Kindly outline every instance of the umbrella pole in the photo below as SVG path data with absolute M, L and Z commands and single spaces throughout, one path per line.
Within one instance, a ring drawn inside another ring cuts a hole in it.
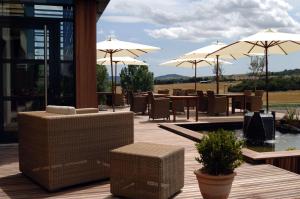
M 216 69 L 216 87 L 217 85 L 216 90 L 217 94 L 219 94 L 219 55 L 216 55 L 217 66 Z
M 116 90 L 117 82 L 117 62 L 115 62 L 115 82 L 114 80 L 115 85 L 114 90 L 115 88 L 115 93 L 117 93 L 117 88 Z
M 111 82 L 112 89 L 111 87 L 112 95 L 112 104 L 113 112 L 115 112 L 115 108 L 114 103 L 115 99 L 114 88 L 114 80 L 113 73 L 114 75 L 113 70 L 113 63 L 112 56 L 112 52 L 110 52 L 110 56 L 111 68 L 111 78 L 112 84 Z
M 269 92 L 268 94 L 269 88 L 269 81 L 268 66 L 268 48 L 269 47 L 265 46 L 265 56 L 266 72 L 266 110 L 268 114 L 269 108 L 269 95 L 268 97 Z
M 195 80 L 194 78 L 195 82 L 195 93 L 197 89 L 197 73 L 196 75 L 197 69 L 197 64 L 195 61 L 194 65 L 195 63 L 195 78 L 194 76 Z

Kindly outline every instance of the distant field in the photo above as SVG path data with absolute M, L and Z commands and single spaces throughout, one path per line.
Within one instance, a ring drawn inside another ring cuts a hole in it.
M 167 89 L 171 90 L 174 89 L 194 89 L 194 83 L 180 83 L 176 84 L 172 84 L 156 85 L 154 86 L 154 90 L 156 91 L 160 89 Z M 214 83 L 198 83 L 197 86 L 197 90 L 201 90 L 205 91 L 210 90 L 216 90 L 216 84 Z M 233 83 L 225 82 L 221 82 L 219 88 L 221 93 L 227 92 L 229 84 L 230 85 L 234 85 L 240 82 L 238 82 L 238 81 Z
M 299 105 L 300 107 L 300 90 L 296 91 L 273 92 L 269 92 L 269 102 L 271 106 L 283 106 L 281 107 L 290 106 L 295 106 Z M 169 89 L 171 90 L 175 88 L 186 89 L 194 89 L 194 83 L 183 83 L 179 84 L 173 84 L 159 85 L 155 85 L 155 86 L 154 90 L 156 91 L 159 89 Z M 197 90 L 204 90 L 202 91 L 211 90 L 215 90 L 216 88 L 216 83 L 200 84 L 201 83 L 197 84 Z M 224 91 L 227 92 L 228 86 L 231 85 L 237 84 L 239 82 L 231 83 L 222 82 L 221 84 L 220 82 L 220 93 L 224 93 Z M 265 98 L 264 96 L 264 100 L 265 102 Z
M 300 90 L 296 90 L 298 91 L 294 91 L 274 92 L 270 92 L 269 95 L 269 102 L 271 106 L 280 107 L 284 108 L 285 107 L 289 106 L 300 107 Z M 183 89 L 194 89 L 194 83 L 181 83 L 179 84 L 174 84 L 156 85 L 154 86 L 154 90 L 156 93 L 158 89 L 168 89 L 171 91 L 176 88 Z M 214 90 L 215 92 L 216 87 L 216 83 L 201 83 L 203 84 L 198 83 L 197 86 L 197 90 L 201 90 L 205 91 L 210 90 Z M 221 82 L 220 85 L 220 93 L 224 93 L 224 91 L 227 92 L 228 86 L 231 85 L 237 84 L 239 82 L 229 83 L 225 82 Z M 117 89 L 119 93 L 120 91 L 120 87 L 118 87 Z M 264 97 L 264 102 L 265 100 L 265 95 Z

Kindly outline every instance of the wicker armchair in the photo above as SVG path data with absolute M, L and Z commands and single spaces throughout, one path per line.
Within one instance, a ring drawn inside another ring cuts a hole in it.
M 215 96 L 213 91 L 207 91 L 208 101 L 208 113 L 209 115 L 213 115 L 222 113 L 226 113 L 227 111 L 227 98 L 225 97 L 219 97 Z
M 201 112 L 207 112 L 208 110 L 208 97 L 205 95 L 204 95 L 203 91 L 197 91 L 197 95 L 199 96 L 199 101 L 198 110 Z
M 244 109 L 245 105 L 244 104 L 244 97 L 238 96 L 236 97 L 234 97 L 232 101 L 232 106 L 233 108 Z M 248 97 L 251 96 L 252 92 L 251 90 L 244 90 L 244 94 L 246 98 L 246 102 L 247 104 Z
M 147 110 L 148 98 L 147 96 L 139 95 L 132 95 L 132 99 L 130 100 L 131 102 L 130 107 L 130 111 L 133 111 L 135 113 L 140 113 L 145 114 L 146 110 Z
M 19 113 L 18 117 L 19 125 L 19 164 L 21 172 L 46 189 L 50 191 L 58 190 L 65 187 L 97 180 L 109 178 L 110 170 L 110 150 L 133 143 L 134 139 L 133 116 L 133 112 L 103 113 L 99 113 L 93 110 L 78 110 L 76 114 L 66 115 L 51 113 L 43 111 Z
M 154 97 L 152 92 L 148 92 L 150 103 L 149 114 L 149 118 L 155 119 L 162 118 L 170 119 L 170 110 L 169 112 L 170 100 L 167 98 L 154 98 Z
M 255 96 L 248 96 L 247 99 L 246 105 L 246 109 L 253 112 L 256 111 L 260 111 L 258 110 L 262 109 L 263 105 L 263 99 L 262 99 L 264 91 L 262 90 L 258 90 L 256 91 L 255 92 Z

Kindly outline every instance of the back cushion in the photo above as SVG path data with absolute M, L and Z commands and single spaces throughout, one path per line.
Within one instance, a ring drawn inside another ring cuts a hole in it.
M 68 115 L 72 115 L 76 114 L 76 109 L 74 107 L 68 106 L 58 106 L 50 105 L 46 107 L 46 112 L 51 113 L 57 114 Z

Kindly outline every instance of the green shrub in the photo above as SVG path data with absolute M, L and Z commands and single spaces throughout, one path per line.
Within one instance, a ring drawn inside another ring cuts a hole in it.
M 154 82 L 154 77 L 153 73 L 149 71 L 148 66 L 141 65 L 141 66 L 132 65 L 128 65 L 127 67 L 122 68 L 121 72 L 120 73 L 120 80 L 121 86 L 123 90 L 126 94 L 127 91 L 135 91 L 133 92 L 142 91 L 148 91 L 153 90 Z
M 229 174 L 233 172 L 235 168 L 239 166 L 242 162 L 242 154 L 241 150 L 245 142 L 237 139 L 233 132 L 227 131 L 220 129 L 220 130 L 208 134 L 201 142 L 196 144 L 196 147 L 200 156 L 195 159 L 203 165 L 202 171 L 208 174 L 213 175 Z

